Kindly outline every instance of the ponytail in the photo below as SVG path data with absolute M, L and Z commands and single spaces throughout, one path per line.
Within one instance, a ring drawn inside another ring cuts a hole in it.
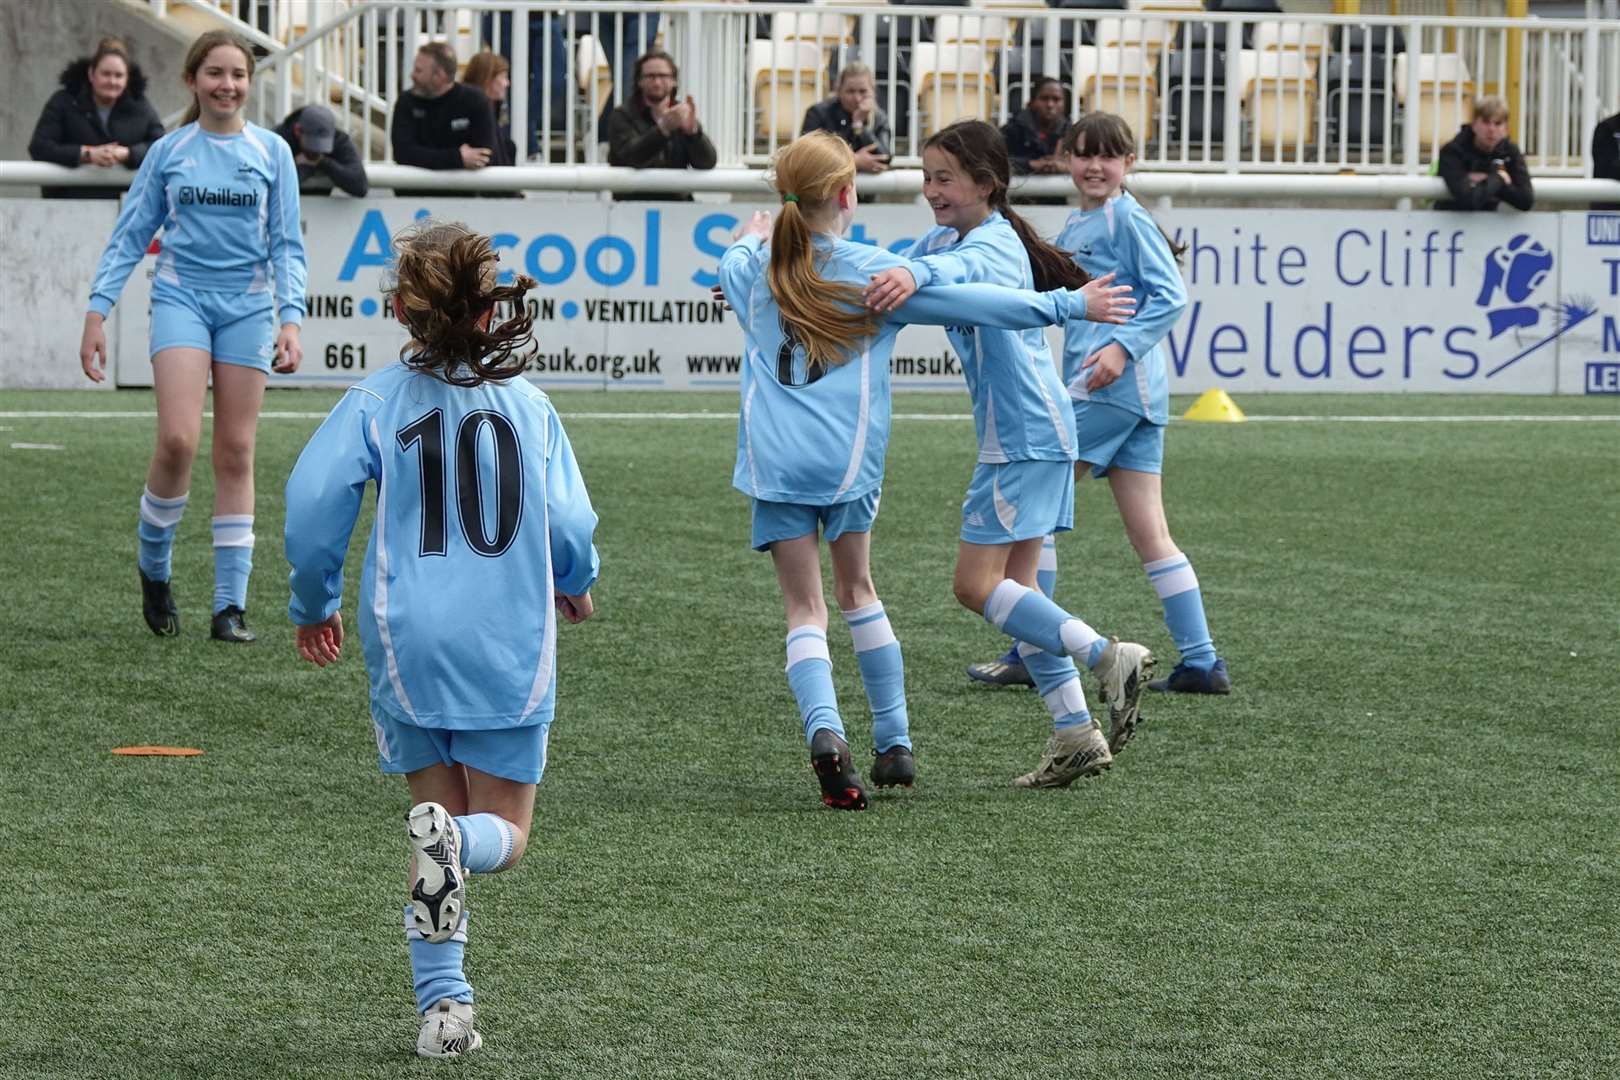
M 1043 239 L 1027 221 L 1011 209 L 1003 192 L 999 203 L 992 201 L 991 205 L 1005 217 L 1019 237 L 1029 257 L 1036 292 L 1080 288 L 1092 280 L 1091 276 L 1075 262 L 1070 254 Z
M 773 167 L 773 184 L 785 200 L 773 226 L 767 280 L 785 329 L 803 348 L 809 365 L 815 370 L 844 364 L 858 342 L 877 333 L 882 318 L 866 309 L 860 288 L 825 280 L 816 269 L 812 233 L 806 218 L 806 207 L 819 209 L 855 178 L 854 158 L 846 143 L 824 130 L 800 137 L 779 153 Z

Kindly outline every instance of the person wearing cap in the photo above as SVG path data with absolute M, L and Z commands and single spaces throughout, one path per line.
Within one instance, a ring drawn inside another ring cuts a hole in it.
M 334 186 L 355 197 L 365 197 L 370 187 L 362 161 L 350 137 L 337 129 L 336 120 L 331 111 L 322 105 L 310 104 L 291 112 L 275 130 L 291 147 L 298 173 L 301 194 L 330 194 Z

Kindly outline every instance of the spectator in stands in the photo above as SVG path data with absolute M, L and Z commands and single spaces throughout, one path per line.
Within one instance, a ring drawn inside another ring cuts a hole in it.
M 86 165 L 109 169 L 119 165 L 132 171 L 139 167 L 151 143 L 164 134 L 162 122 L 144 95 L 146 80 L 139 67 L 133 64 L 121 39 L 110 37 L 101 40 L 92 56 L 74 61 L 60 75 L 61 88 L 50 97 L 43 109 L 29 142 L 30 158 L 71 167 Z M 45 197 L 74 198 L 117 198 L 125 190 L 119 186 L 104 187 L 44 188 Z
M 800 135 L 819 130 L 829 131 L 844 140 L 854 152 L 856 167 L 859 172 L 880 173 L 886 169 L 892 152 L 892 136 L 888 117 L 875 101 L 875 80 L 871 67 L 862 63 L 850 63 L 841 68 L 832 96 L 810 107 L 805 115 Z
M 370 189 L 365 168 L 350 137 L 338 129 L 333 114 L 322 105 L 312 104 L 293 110 L 274 131 L 286 141 L 293 152 L 298 174 L 300 194 L 330 195 L 334 186 L 355 197 L 364 197 Z
M 1595 128 L 1591 150 L 1594 178 L 1620 180 L 1620 112 L 1599 123 Z M 1620 210 L 1620 202 L 1592 203 L 1592 210 Z
M 1436 169 L 1448 188 L 1452 197 L 1435 203 L 1435 209 L 1472 211 L 1495 210 L 1503 201 L 1525 212 L 1533 207 L 1533 189 L 1522 151 L 1506 137 L 1509 109 L 1504 99 L 1492 95 L 1475 99 L 1472 123 L 1462 127 L 1457 137 L 1441 149 Z
M 417 52 L 411 74 L 412 89 L 401 94 L 393 113 L 391 131 L 393 153 L 397 163 L 438 170 L 479 169 L 491 164 L 495 142 L 494 113 L 482 90 L 456 82 L 457 60 L 449 44 L 431 41 Z
M 468 60 L 463 73 L 463 82 L 483 92 L 492 106 L 495 135 L 494 148 L 489 164 L 497 166 L 516 165 L 516 148 L 511 136 L 508 109 L 508 94 L 510 87 L 509 63 L 503 56 L 487 50 L 476 54 Z
M 1067 118 L 1067 95 L 1061 81 L 1052 77 L 1041 77 L 1034 82 L 1028 105 L 1017 113 L 1001 130 L 1006 143 L 1012 171 L 1017 174 L 1059 174 L 1068 172 L 1060 153 L 1061 140 L 1070 125 Z
M 706 170 L 716 167 L 717 151 L 702 130 L 692 97 L 680 98 L 677 83 L 678 71 L 670 54 L 654 48 L 634 62 L 632 77 L 635 89 L 630 98 L 609 115 L 605 135 L 610 145 L 609 160 L 611 165 L 639 168 L 686 168 Z

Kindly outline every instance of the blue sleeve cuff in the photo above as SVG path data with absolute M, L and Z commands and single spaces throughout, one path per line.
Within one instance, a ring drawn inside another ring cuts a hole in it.
M 104 318 L 109 314 L 114 304 L 113 300 L 100 295 L 92 295 L 88 307 L 88 311 L 100 315 Z
M 933 283 L 934 279 L 934 274 L 931 268 L 926 263 L 919 260 L 911 259 L 906 261 L 905 268 L 913 277 L 918 289 L 924 288 Z
M 278 325 L 292 324 L 301 326 L 304 314 L 302 308 L 290 305 L 280 308 Z

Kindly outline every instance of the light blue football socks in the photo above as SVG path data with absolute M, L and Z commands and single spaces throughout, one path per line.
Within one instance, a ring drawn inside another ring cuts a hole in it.
M 255 539 L 253 532 L 253 514 L 215 516 L 212 520 L 215 578 L 213 613 L 217 614 L 228 606 L 246 609 L 247 587 L 252 565 L 252 556 Z
M 1161 600 L 1166 624 L 1183 663 L 1190 667 L 1206 671 L 1213 668 L 1217 655 L 1208 627 L 1197 576 L 1185 555 L 1179 552 L 1172 556 L 1144 563 L 1143 567 Z
M 460 835 L 460 856 L 464 869 L 474 873 L 494 873 L 506 868 L 515 844 L 515 834 L 513 825 L 495 813 L 472 814 L 453 818 Z
M 792 628 L 786 636 L 787 665 L 786 672 L 788 682 L 797 702 L 801 716 L 807 746 L 817 729 L 827 728 L 843 739 L 845 734 L 837 704 L 825 631 L 811 623 Z
M 1049 599 L 1054 599 L 1057 574 L 1057 563 L 1055 535 L 1049 533 L 1043 541 L 1037 568 L 1037 585 L 1041 593 Z
M 139 504 L 138 540 L 138 563 L 140 570 L 150 581 L 168 581 L 171 576 L 171 558 L 174 536 L 188 500 L 188 493 L 168 498 L 156 496 L 147 487 L 143 492 Z
M 1032 643 L 1047 653 L 1083 658 L 1088 667 L 1094 667 L 1107 647 L 1107 640 L 1084 622 L 1065 611 L 1040 593 L 1011 579 L 1004 579 L 995 588 L 985 605 L 984 618 L 997 628 L 1020 642 Z
M 408 903 L 404 909 L 404 923 L 418 1013 L 425 1013 L 441 1000 L 448 998 L 455 1001 L 469 1003 L 473 1001 L 473 991 L 464 974 L 464 957 L 467 938 L 468 916 L 464 910 L 461 924 L 449 940 L 439 944 L 430 943 L 415 929 L 411 907 Z
M 911 747 L 904 683 L 904 668 L 902 651 L 881 601 L 856 609 L 841 612 L 850 629 L 857 661 L 872 715 L 872 736 L 874 750 L 880 754 L 896 746 Z
M 1020 642 L 1017 647 L 1018 654 L 1035 683 L 1035 687 L 1052 715 L 1055 729 L 1059 731 L 1087 723 L 1091 720 L 1077 667 L 1069 655 L 1049 653 L 1028 642 Z

